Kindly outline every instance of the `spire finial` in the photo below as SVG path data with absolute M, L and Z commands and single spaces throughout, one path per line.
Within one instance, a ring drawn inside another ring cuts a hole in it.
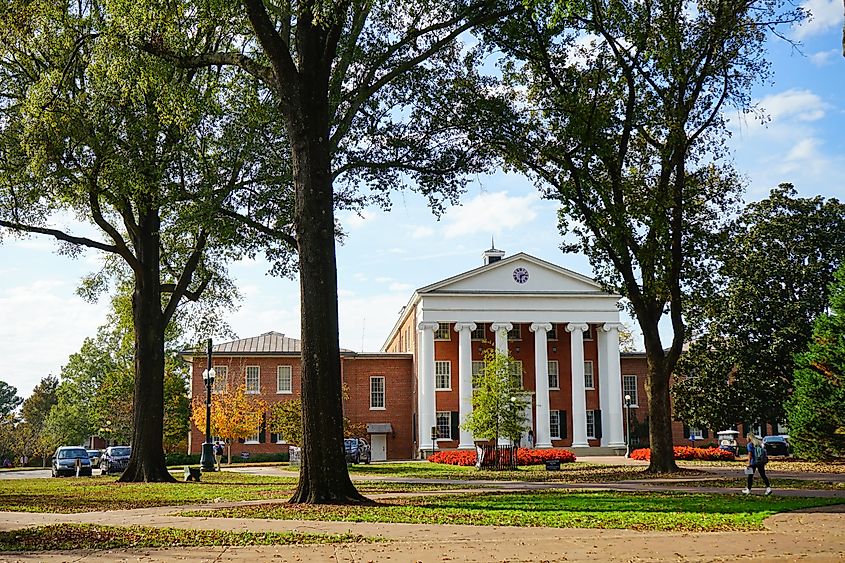
M 491 235 L 491 249 L 495 249 L 494 236 L 495 235 Z

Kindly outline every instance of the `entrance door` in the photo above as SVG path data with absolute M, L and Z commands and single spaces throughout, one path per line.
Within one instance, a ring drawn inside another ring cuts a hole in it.
M 373 434 L 371 437 L 371 461 L 387 461 L 387 443 L 385 434 Z

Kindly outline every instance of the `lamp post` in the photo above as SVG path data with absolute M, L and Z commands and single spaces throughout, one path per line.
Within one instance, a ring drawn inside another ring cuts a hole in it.
M 205 429 L 206 441 L 202 444 L 201 465 L 202 472 L 215 472 L 215 460 L 213 448 L 214 446 L 211 440 L 211 396 L 215 375 L 215 371 L 212 367 L 212 338 L 207 339 L 207 369 L 203 372 L 203 376 L 206 386 L 207 393 L 206 406 L 206 431 Z
M 627 393 L 624 398 L 625 402 L 626 412 L 626 458 L 630 458 L 630 441 L 631 443 L 630 434 L 631 433 L 630 426 L 630 418 L 631 396 Z

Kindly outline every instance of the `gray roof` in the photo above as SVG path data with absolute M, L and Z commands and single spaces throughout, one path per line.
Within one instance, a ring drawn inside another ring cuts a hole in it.
M 271 331 L 261 335 L 213 345 L 211 354 L 232 355 L 272 355 L 287 354 L 296 355 L 301 354 L 301 340 L 286 336 L 282 333 Z M 183 354 L 188 354 L 200 356 L 205 356 L 206 349 L 204 345 L 193 349 L 184 351 Z M 341 353 L 349 353 L 353 350 L 341 349 Z

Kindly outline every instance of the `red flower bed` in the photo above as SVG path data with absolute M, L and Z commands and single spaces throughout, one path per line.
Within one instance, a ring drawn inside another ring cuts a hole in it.
M 736 457 L 730 452 L 713 447 L 707 448 L 695 448 L 687 446 L 674 446 L 674 459 L 679 460 L 696 460 L 719 461 L 732 461 Z M 642 448 L 631 451 L 630 458 L 640 460 L 650 460 L 650 448 Z
M 575 454 L 567 450 L 559 449 L 535 449 L 519 448 L 517 451 L 517 465 L 539 465 L 552 460 L 559 460 L 563 463 L 574 462 L 576 458 Z M 449 450 L 435 453 L 428 457 L 428 462 L 464 466 L 471 466 L 476 464 L 476 454 L 474 450 Z

